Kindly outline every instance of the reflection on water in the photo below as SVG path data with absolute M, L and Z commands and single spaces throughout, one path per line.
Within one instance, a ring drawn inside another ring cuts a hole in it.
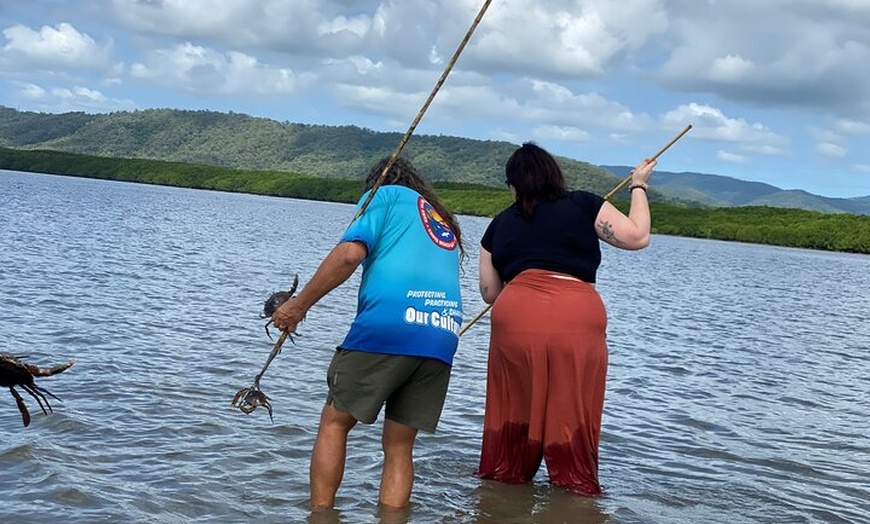
M 503 484 L 490 481 L 483 481 L 471 491 L 467 504 L 452 514 L 445 514 L 439 521 L 448 523 L 501 524 L 560 524 L 566 522 L 581 524 L 600 524 L 612 521 L 596 499 L 576 496 L 544 483 L 520 485 Z M 404 524 L 413 521 L 418 509 L 413 501 L 409 507 L 398 509 L 381 506 L 377 508 L 372 521 L 381 524 Z M 340 510 L 320 510 L 309 513 L 306 521 L 310 524 L 340 524 L 360 521 L 358 515 L 348 515 Z M 419 521 L 424 523 L 428 516 Z
M 596 499 L 577 497 L 548 486 L 544 468 L 530 485 L 512 486 L 475 479 L 483 409 L 488 321 L 486 316 L 462 337 L 441 424 L 434 435 L 421 434 L 415 451 L 417 476 L 410 509 L 389 512 L 376 504 L 381 462 L 380 426 L 359 426 L 350 435 L 345 479 L 334 512 L 310 513 L 307 498 L 308 459 L 325 393 L 325 371 L 332 351 L 351 322 L 358 275 L 318 304 L 301 326 L 297 346 L 287 345 L 260 383 L 275 408 L 274 424 L 261 409 L 247 416 L 229 406 L 234 392 L 250 384 L 271 349 L 259 313 L 268 294 L 288 287 L 295 272 L 304 284 L 352 218 L 353 206 L 0 171 L 0 351 L 24 354 L 40 366 L 80 359 L 64 374 L 38 380 L 64 400 L 49 417 L 29 402 L 34 421 L 24 429 L 13 398 L 0 392 L 0 522 L 298 522 L 527 523 L 868 522 L 870 443 L 867 430 L 870 367 L 866 354 L 870 331 L 870 257 L 656 236 L 650 249 L 632 253 L 606 248 L 598 286 L 609 313 L 610 362 L 599 474 L 608 494 Z M 482 309 L 476 282 L 476 246 L 488 220 L 460 217 L 471 255 L 461 284 L 467 319 Z
M 517 523 L 554 524 L 564 522 L 570 516 L 573 522 L 588 524 L 597 524 L 607 522 L 608 517 L 596 499 L 576 496 L 559 489 L 542 484 L 518 485 L 507 485 L 484 480 L 476 490 L 477 502 L 471 521 L 480 524 L 508 524 Z

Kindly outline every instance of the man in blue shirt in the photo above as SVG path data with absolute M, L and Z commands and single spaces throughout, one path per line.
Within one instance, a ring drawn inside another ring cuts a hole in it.
M 347 280 L 361 264 L 363 268 L 356 316 L 342 344 L 336 350 L 327 372 L 328 392 L 311 458 L 310 481 L 311 508 L 331 509 L 343 476 L 348 432 L 357 422 L 374 423 L 382 408 L 386 406 L 382 440 L 385 454 L 378 501 L 384 506 L 398 508 L 408 505 L 414 477 L 413 448 L 418 430 L 434 433 L 442 410 L 462 319 L 459 273 L 463 253 L 460 228 L 455 217 L 439 201 L 432 190 L 406 158 L 397 158 L 365 210 L 346 230 L 336 247 L 328 254 L 301 293 L 281 306 L 271 318 L 277 328 L 293 332 L 315 302 Z M 368 174 L 363 203 L 390 159 L 384 159 Z

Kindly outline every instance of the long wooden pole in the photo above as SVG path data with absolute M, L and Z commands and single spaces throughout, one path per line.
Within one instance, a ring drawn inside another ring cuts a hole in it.
M 373 198 L 375 193 L 382 184 L 391 168 L 407 143 L 427 109 L 442 86 L 457 60 L 467 44 L 476 28 L 479 24 L 492 0 L 486 0 L 480 10 L 466 34 L 448 63 L 424 104 L 421 108 L 403 137 L 389 159 L 383 170 L 380 174 L 372 188 L 368 196 L 356 213 L 352 221 L 354 221 L 361 216 L 370 203 Z
M 690 124 L 677 135 L 654 155 L 647 160 L 651 161 L 655 160 L 691 129 L 692 125 Z M 487 304 L 482 311 L 481 311 L 466 324 L 460 331 L 459 336 L 461 336 L 491 309 L 492 304 Z M 631 174 L 623 180 L 612 190 L 604 196 L 604 200 L 609 200 L 625 186 L 631 181 Z

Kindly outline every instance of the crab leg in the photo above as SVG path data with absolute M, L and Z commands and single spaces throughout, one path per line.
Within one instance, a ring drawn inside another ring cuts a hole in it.
M 11 387 L 9 387 L 11 392 L 16 401 L 19 410 L 21 414 L 24 427 L 29 426 L 31 418 L 29 412 L 23 399 L 17 391 Z
M 53 411 L 47 398 L 44 393 L 46 393 L 50 396 L 58 400 L 62 400 L 49 391 L 34 384 L 21 384 L 21 387 L 34 398 L 35 398 L 45 414 L 48 414 L 49 411 L 53 412 Z M 44 400 L 45 405 L 42 404 Z M 45 410 L 47 406 L 48 411 Z

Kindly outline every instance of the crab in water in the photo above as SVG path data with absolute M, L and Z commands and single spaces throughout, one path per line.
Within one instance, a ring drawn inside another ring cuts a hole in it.
M 260 390 L 260 380 L 275 357 L 280 353 L 283 343 L 289 338 L 291 342 L 295 344 L 292 335 L 296 334 L 285 331 L 280 336 L 276 342 L 265 364 L 260 372 L 254 379 L 253 383 L 250 387 L 239 390 L 232 400 L 231 407 L 238 407 L 244 414 L 249 414 L 259 407 L 263 407 L 267 409 L 271 420 L 274 421 L 272 408 L 269 397 Z M 298 274 L 296 274 L 291 287 L 289 291 L 281 291 L 273 293 L 265 302 L 261 318 L 270 318 L 278 308 L 293 296 L 298 286 Z M 269 320 L 265 326 L 266 334 L 271 338 L 268 327 L 273 322 Z
M 65 371 L 75 363 L 77 359 L 72 359 L 66 363 L 50 368 L 42 368 L 21 361 L 27 356 L 15 356 L 8 354 L 0 353 L 0 387 L 8 387 L 12 395 L 15 399 L 25 427 L 29 426 L 31 419 L 30 414 L 22 397 L 14 387 L 19 386 L 30 395 L 36 399 L 40 407 L 45 414 L 53 411 L 46 395 L 60 401 L 60 398 L 35 383 L 34 377 L 51 376 Z

